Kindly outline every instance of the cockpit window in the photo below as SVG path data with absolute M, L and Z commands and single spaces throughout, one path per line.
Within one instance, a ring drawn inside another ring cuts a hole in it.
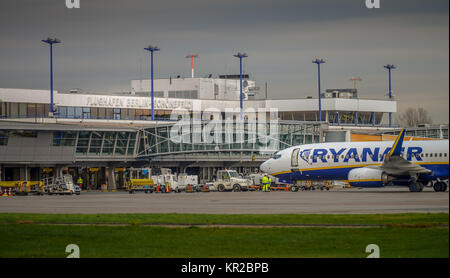
M 272 157 L 274 160 L 281 158 L 281 154 L 277 153 Z

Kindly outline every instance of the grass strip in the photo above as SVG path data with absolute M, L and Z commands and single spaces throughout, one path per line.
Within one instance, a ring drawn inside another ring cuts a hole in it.
M 364 250 L 368 244 L 377 244 L 380 249 L 380 256 L 392 258 L 419 258 L 436 257 L 449 258 L 449 228 L 415 228 L 401 227 L 348 229 L 344 228 L 267 228 L 263 229 L 233 228 L 172 228 L 143 226 L 139 225 L 115 226 L 61 226 L 26 224 L 0 224 L 0 232 L 4 240 L 0 249 L 0 257 L 19 258 L 17 257 L 61 258 L 66 257 L 65 249 L 68 244 L 78 244 L 81 258 L 106 257 L 129 257 L 171 258 L 188 257 L 192 258 L 219 257 L 227 257 L 262 258 L 267 257 L 282 258 L 295 257 L 359 258 L 369 256 Z
M 375 225 L 408 226 L 429 227 L 437 225 L 448 225 L 449 221 L 449 213 L 414 213 L 392 214 L 294 214 L 268 215 L 228 215 L 206 214 L 56 214 L 2 213 L 0 216 L 0 224 L 29 223 L 65 223 L 88 224 L 102 223 L 111 224 L 160 224 L 215 225 L 225 224 L 244 225 L 258 225 L 271 224 L 275 225 L 306 224 L 323 224 L 350 225 L 354 224 L 358 225 Z

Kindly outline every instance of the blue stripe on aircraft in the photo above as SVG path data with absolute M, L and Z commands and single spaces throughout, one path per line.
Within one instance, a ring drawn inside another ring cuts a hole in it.
M 352 169 L 359 168 L 363 168 L 356 165 L 352 167 L 324 169 L 308 170 L 306 169 L 302 171 L 286 173 L 275 175 L 278 178 L 285 180 L 297 181 L 306 180 L 348 180 L 348 174 Z M 449 174 L 449 164 L 418 164 L 421 166 L 432 171 L 433 171 L 433 178 L 447 179 Z
M 383 187 L 382 183 L 379 181 L 366 181 L 364 182 L 350 182 L 350 185 L 356 187 Z

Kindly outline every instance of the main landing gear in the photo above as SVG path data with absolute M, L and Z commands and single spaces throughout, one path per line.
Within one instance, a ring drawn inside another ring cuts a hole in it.
M 410 177 L 412 178 L 409 187 L 410 192 L 422 192 L 424 187 L 424 183 L 421 181 L 416 178 L 418 177 Z M 438 180 L 433 183 L 433 188 L 435 192 L 446 192 L 446 191 L 448 187 L 448 183 L 443 181 Z
M 419 181 L 413 181 L 409 186 L 410 193 L 411 192 L 421 192 L 423 191 L 424 185 Z
M 444 192 L 446 191 L 448 186 L 447 183 L 440 181 L 436 181 L 433 185 L 433 190 L 434 188 L 435 192 Z
M 420 181 L 418 179 L 418 175 L 411 175 L 411 179 L 410 181 L 409 188 L 410 192 L 422 192 L 424 187 L 424 184 Z

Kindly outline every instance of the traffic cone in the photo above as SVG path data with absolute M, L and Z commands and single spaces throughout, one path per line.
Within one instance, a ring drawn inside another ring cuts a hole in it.
M 160 188 L 158 183 L 157 187 L 157 191 L 155 192 L 159 193 Z

